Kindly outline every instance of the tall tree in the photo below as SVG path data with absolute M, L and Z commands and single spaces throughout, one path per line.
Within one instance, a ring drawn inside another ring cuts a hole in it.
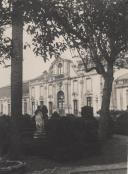
M 57 10 L 60 12 L 57 12 L 59 15 L 63 13 L 65 21 L 62 25 L 68 36 L 67 38 L 71 41 L 78 51 L 80 55 L 85 66 L 85 70 L 88 71 L 94 69 L 103 76 L 104 81 L 103 96 L 101 108 L 100 129 L 99 133 L 102 140 L 107 138 L 109 131 L 109 110 L 111 93 L 112 89 L 114 68 L 115 65 L 119 65 L 122 61 L 118 61 L 120 56 L 123 60 L 125 58 L 125 54 L 128 48 L 128 4 L 124 1 L 101 1 L 93 0 L 83 1 L 83 0 L 75 4 L 74 10 L 71 9 L 72 5 L 69 6 L 70 8 L 68 15 L 65 15 L 64 10 Z M 62 9 L 67 9 L 65 4 Z M 84 52 L 84 55 L 80 54 Z M 91 68 L 90 66 L 91 63 Z
M 124 61 L 126 52 L 128 49 L 128 5 L 127 1 L 123 0 L 112 0 L 114 1 L 106 0 L 56 0 L 51 0 L 47 1 L 43 0 L 42 3 L 42 13 L 38 15 L 37 26 L 41 26 L 37 30 L 44 31 L 44 36 L 41 31 L 36 34 L 33 41 L 37 41 L 33 43 L 39 46 L 39 48 L 43 47 L 45 52 L 40 52 L 40 49 L 36 49 L 37 53 L 43 55 L 52 45 L 52 50 L 58 44 L 59 49 L 61 45 L 60 51 L 64 51 L 66 47 L 75 48 L 83 62 L 86 72 L 88 72 L 95 69 L 98 74 L 101 74 L 104 80 L 104 84 L 102 102 L 101 108 L 100 127 L 100 137 L 102 140 L 108 138 L 109 126 L 109 110 L 111 94 L 113 81 L 114 79 L 113 75 L 115 66 L 121 67 L 125 63 L 128 61 Z M 60 37 L 58 36 L 63 36 L 65 42 L 58 41 L 56 45 L 53 41 Z
M 19 157 L 20 149 L 20 135 L 18 131 L 19 127 L 18 126 L 17 118 L 22 115 L 22 77 L 23 55 L 23 26 L 27 23 L 28 27 L 27 31 L 36 36 L 37 36 L 37 32 L 34 30 L 42 27 L 40 26 L 36 26 L 37 22 L 43 9 L 41 5 L 43 1 L 39 0 L 7 0 L 1 0 L 0 3 L 0 57 L 1 55 L 0 63 L 5 63 L 6 59 L 11 59 L 11 115 L 13 119 L 11 132 L 12 132 L 10 140 L 11 148 L 11 156 L 15 158 Z M 47 58 L 46 52 L 47 54 L 48 50 L 46 50 L 46 47 L 44 43 L 43 49 L 38 47 L 38 45 L 33 45 L 35 46 L 33 50 L 37 55 L 37 50 L 45 54 L 44 58 L 45 62 Z M 11 27 L 12 31 L 12 38 L 6 37 L 4 33 L 6 31 L 6 27 Z M 44 26 L 46 34 L 48 31 L 44 24 Z M 49 43 L 48 42 L 48 37 L 47 37 L 45 42 Z M 51 52 L 56 52 L 53 48 Z M 45 16 L 43 16 L 44 20 L 45 24 Z M 42 29 L 42 35 L 44 34 Z M 38 39 L 40 38 L 36 37 L 34 38 Z
M 22 73 L 23 49 L 23 11 L 21 3 L 21 0 L 14 0 L 16 1 L 12 1 L 12 38 L 12 47 L 11 64 L 11 113 L 12 117 L 16 118 L 20 116 L 21 116 L 22 112 Z
M 50 31 L 46 25 L 45 18 L 46 20 L 45 13 L 42 12 L 45 11 L 44 5 L 46 4 L 43 1 L 39 0 L 2 0 L 0 3 L 0 11 L 1 15 L 0 26 L 0 42 L 1 40 L 0 49 L 0 54 L 1 56 L 0 63 L 4 63 L 6 59 L 10 58 L 11 60 L 11 115 L 14 119 L 22 115 L 22 74 L 23 54 L 23 28 L 26 24 L 28 26 L 27 31 L 28 32 L 33 35 L 35 40 L 34 43 L 35 43 L 36 40 L 41 41 L 39 37 L 38 32 L 41 31 L 41 36 L 43 36 L 45 41 L 44 41 L 42 45 L 34 44 L 34 47 L 33 51 L 38 55 L 38 52 L 42 53 L 42 55 L 45 61 L 47 60 L 48 56 L 49 53 L 52 57 L 52 55 L 57 52 L 58 54 L 58 46 L 54 48 L 54 44 L 49 43 L 50 36 L 52 39 L 56 36 L 54 35 L 58 35 L 55 30 L 51 36 L 48 32 Z M 6 26 L 7 26 L 11 27 L 12 31 L 12 38 L 4 37 L 4 33 Z M 40 15 L 42 16 L 41 19 L 43 19 L 42 25 L 37 25 L 39 21 Z M 25 45 L 24 45 L 25 48 L 27 46 Z

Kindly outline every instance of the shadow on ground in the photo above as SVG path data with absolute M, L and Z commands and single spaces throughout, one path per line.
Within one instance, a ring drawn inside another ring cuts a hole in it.
M 95 165 L 110 164 L 123 162 L 126 163 L 127 161 L 127 152 L 128 136 L 126 136 L 114 135 L 113 138 L 112 138 L 106 143 L 102 149 L 101 154 L 100 154 L 96 156 L 90 157 L 86 159 L 79 160 L 79 161 L 64 163 L 57 163 L 57 162 L 45 159 L 42 158 L 44 157 L 29 157 L 24 160 L 26 162 L 27 162 L 28 171 L 41 170 L 48 168 L 60 167 L 75 166 L 84 166 Z

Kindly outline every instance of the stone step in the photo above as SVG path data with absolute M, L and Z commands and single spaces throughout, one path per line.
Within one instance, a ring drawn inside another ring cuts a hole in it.
M 41 171 L 34 171 L 30 173 L 25 173 L 28 174 L 54 174 L 56 169 L 56 168 L 52 169 L 45 169 Z
M 47 135 L 47 132 L 44 130 L 40 130 L 42 131 L 38 130 L 34 133 L 33 138 L 34 138 L 38 139 L 37 138 L 45 139 Z

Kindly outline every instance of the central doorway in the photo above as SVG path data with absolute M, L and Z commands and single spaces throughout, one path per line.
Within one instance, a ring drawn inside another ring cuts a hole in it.
M 57 104 L 60 116 L 61 115 L 65 114 L 64 113 L 64 101 L 65 97 L 64 96 L 64 92 L 63 91 L 59 91 L 57 94 Z

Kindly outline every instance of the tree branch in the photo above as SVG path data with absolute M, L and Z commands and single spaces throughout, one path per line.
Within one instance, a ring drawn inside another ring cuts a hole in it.
M 93 71 L 91 70 L 96 70 L 96 67 L 94 67 L 88 68 L 87 64 L 88 65 L 87 59 L 88 61 L 88 58 L 83 58 L 80 53 L 79 49 L 77 47 L 77 51 L 82 61 L 85 68 L 85 71 L 88 72 Z M 86 59 L 86 63 L 85 61 Z
M 53 7 L 55 8 L 49 9 L 49 12 L 47 13 L 48 17 L 52 18 L 51 17 L 51 15 L 54 20 L 55 18 L 55 20 L 59 25 L 63 27 L 67 34 L 70 36 L 70 34 L 73 35 L 82 41 L 84 44 L 88 42 L 89 38 L 88 37 L 86 38 L 83 37 L 80 32 L 75 30 L 74 28 L 73 30 L 73 26 L 70 25 L 72 24 L 70 24 L 65 16 L 62 17 L 57 11 L 58 10 L 54 10 L 57 8 Z M 50 13 L 50 17 L 49 15 Z

